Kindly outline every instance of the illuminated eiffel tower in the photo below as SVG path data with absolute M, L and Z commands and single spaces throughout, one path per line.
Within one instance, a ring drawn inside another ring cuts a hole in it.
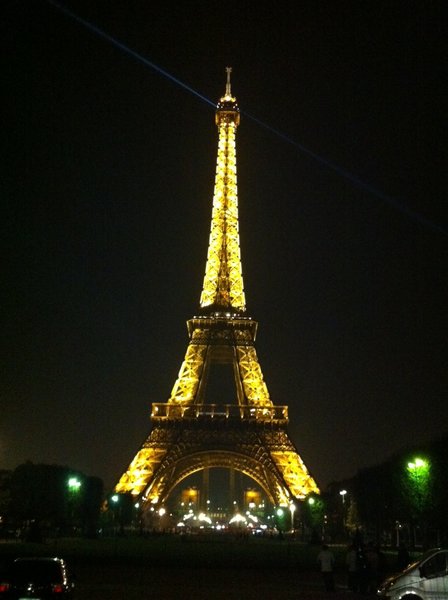
M 218 149 L 210 236 L 203 287 L 200 300 L 201 314 L 187 321 L 189 342 L 179 374 L 167 403 L 153 403 L 151 415 L 152 430 L 114 489 L 118 493 L 130 493 L 146 504 L 163 504 L 177 484 L 194 473 L 212 468 L 223 468 L 243 473 L 253 479 L 263 490 L 273 505 L 286 505 L 311 493 L 319 491 L 287 433 L 288 407 L 272 404 L 254 346 L 258 323 L 244 314 L 246 310 L 239 241 L 236 157 L 235 137 L 240 117 L 238 105 L 231 92 L 230 76 L 231 68 L 227 68 L 226 94 L 218 101 L 215 118 L 219 134 Z M 208 384 L 217 365 L 225 365 L 232 385 L 232 394 L 227 403 L 219 404 L 209 397 Z

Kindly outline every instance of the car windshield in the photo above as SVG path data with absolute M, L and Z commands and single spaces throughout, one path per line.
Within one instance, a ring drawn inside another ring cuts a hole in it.
M 37 584 L 62 583 L 62 575 L 59 563 L 55 561 L 22 560 L 15 562 L 12 566 L 11 579 L 16 583 L 25 583 L 32 582 Z
M 417 558 L 404 569 L 403 572 L 407 572 L 411 571 L 424 562 L 430 557 L 434 555 L 438 550 L 436 550 L 432 549 L 427 551 L 419 557 Z

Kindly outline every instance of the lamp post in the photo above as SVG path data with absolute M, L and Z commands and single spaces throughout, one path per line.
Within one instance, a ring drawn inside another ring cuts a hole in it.
M 80 480 L 76 477 L 73 476 L 68 479 L 67 484 L 69 495 L 69 514 L 70 526 L 74 529 L 74 525 L 76 513 L 76 507 L 77 497 L 80 490 L 82 484 Z
M 120 498 L 118 494 L 113 494 L 110 498 L 112 510 L 112 517 L 113 535 L 117 535 L 117 520 L 118 522 L 118 527 L 122 528 L 121 527 L 121 513 Z
M 346 529 L 346 516 L 345 501 L 345 497 L 347 494 L 347 489 L 343 489 L 339 491 L 339 493 L 342 499 L 342 522 L 344 533 L 345 535 Z
M 81 486 L 82 485 L 80 481 L 75 477 L 70 477 L 67 484 L 70 491 L 72 492 L 76 492 Z
M 276 509 L 276 523 L 280 538 L 284 537 L 283 536 L 283 533 L 285 529 L 284 524 L 284 509 L 280 507 Z
M 291 532 L 293 533 L 295 528 L 294 527 L 294 515 L 296 508 L 295 504 L 292 501 L 289 506 L 291 515 Z

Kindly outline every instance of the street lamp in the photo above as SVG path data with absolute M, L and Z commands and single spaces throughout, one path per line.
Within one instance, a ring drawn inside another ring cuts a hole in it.
M 285 531 L 287 527 L 284 527 L 284 512 L 283 508 L 280 507 L 276 509 L 276 522 L 277 528 L 281 537 L 283 536 L 283 531 Z
M 121 507 L 119 503 L 120 499 L 119 494 L 115 494 L 110 497 L 111 507 L 112 526 L 114 535 L 117 535 L 117 525 L 120 526 L 121 518 Z
M 291 531 L 294 532 L 294 515 L 296 508 L 295 504 L 292 501 L 289 506 L 291 514 Z
M 82 484 L 76 477 L 71 477 L 70 479 L 69 477 L 67 484 L 70 491 L 73 492 L 78 491 Z
M 414 462 L 409 462 L 408 465 L 408 469 L 411 471 L 427 468 L 428 464 L 426 461 L 420 458 L 416 458 L 415 460 L 414 458 Z
M 68 510 L 70 525 L 73 529 L 75 526 L 75 521 L 77 500 L 77 496 L 82 484 L 78 478 L 73 476 L 68 479 L 67 484 L 68 489 L 69 493 L 68 504 Z
M 345 533 L 346 523 L 345 504 L 345 496 L 347 495 L 347 491 L 346 489 L 342 489 L 339 493 L 342 499 L 342 523 L 344 531 Z

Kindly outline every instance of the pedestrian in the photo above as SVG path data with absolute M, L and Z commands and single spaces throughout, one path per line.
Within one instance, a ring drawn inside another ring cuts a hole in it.
M 347 585 L 349 590 L 353 592 L 357 591 L 358 587 L 358 576 L 357 563 L 358 565 L 356 548 L 354 544 L 351 544 L 348 549 L 346 556 L 347 578 Z
M 325 588 L 327 592 L 334 592 L 335 590 L 333 569 L 334 567 L 334 556 L 333 554 L 326 544 L 323 544 L 321 549 L 317 557 L 317 560 L 320 565 L 320 569 L 322 576 Z

